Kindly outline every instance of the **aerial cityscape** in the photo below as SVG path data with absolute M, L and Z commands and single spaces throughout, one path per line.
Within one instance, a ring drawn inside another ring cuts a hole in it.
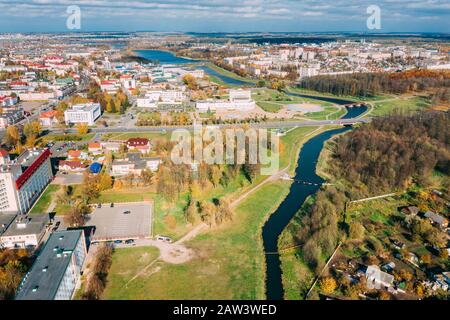
M 450 8 L 447 1 L 335 1 L 237 1 L 235 5 L 222 1 L 138 1 L 128 4 L 117 1 L 23 1 L 0 1 L 0 300 L 449 300 L 450 294 Z M 24 9 L 30 27 L 18 26 L 17 12 Z M 305 20 L 296 25 L 292 20 L 296 13 Z M 345 12 L 355 19 L 340 19 Z

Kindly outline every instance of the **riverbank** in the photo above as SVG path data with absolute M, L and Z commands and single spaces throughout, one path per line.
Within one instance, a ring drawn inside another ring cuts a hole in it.
M 278 247 L 281 253 L 279 256 L 280 258 L 282 274 L 282 281 L 284 292 L 284 300 L 301 300 L 305 298 L 307 292 L 315 278 L 314 271 L 304 262 L 301 248 L 296 247 L 296 242 L 294 239 L 296 229 L 301 228 L 301 220 L 304 215 L 308 213 L 316 198 L 315 193 L 308 196 L 301 207 L 292 218 L 281 234 L 278 240 Z M 323 147 L 318 157 L 316 168 L 316 175 L 326 182 L 333 182 L 333 177 L 325 173 L 330 154 L 330 146 L 337 137 L 342 133 L 338 133 L 325 142 Z

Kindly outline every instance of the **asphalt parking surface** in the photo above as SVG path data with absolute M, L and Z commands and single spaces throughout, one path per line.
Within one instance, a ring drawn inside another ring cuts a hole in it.
M 89 215 L 85 224 L 87 226 L 95 226 L 96 229 L 91 241 L 109 241 L 116 240 L 139 239 L 151 236 L 151 221 L 153 210 L 153 204 L 149 202 L 142 202 L 138 203 L 116 203 L 112 209 L 109 203 L 103 204 L 101 208 L 95 208 L 92 214 Z M 123 211 L 130 211 L 130 214 L 124 214 Z

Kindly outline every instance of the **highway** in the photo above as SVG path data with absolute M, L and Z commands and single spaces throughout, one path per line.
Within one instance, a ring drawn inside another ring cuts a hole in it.
M 265 128 L 269 129 L 299 127 L 335 125 L 350 125 L 358 123 L 367 123 L 371 121 L 371 118 L 360 118 L 356 119 L 345 119 L 331 120 L 309 121 L 289 121 L 281 122 L 283 121 L 266 122 L 243 124 L 226 124 L 204 125 L 205 127 L 224 128 L 234 128 L 241 127 L 245 125 L 252 128 Z M 191 130 L 195 127 L 192 125 L 187 125 L 183 126 L 176 126 L 134 127 L 117 127 L 95 128 L 91 128 L 89 132 L 96 133 L 109 133 L 132 132 L 168 132 L 180 129 L 186 129 Z M 51 132 L 56 134 L 71 133 L 77 133 L 76 128 L 69 128 L 67 129 L 52 129 Z

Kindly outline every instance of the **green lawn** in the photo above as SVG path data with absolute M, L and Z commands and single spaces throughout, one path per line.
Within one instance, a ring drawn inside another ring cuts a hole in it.
M 136 256 L 115 257 L 109 276 L 110 282 L 104 296 L 107 299 L 264 299 L 264 259 L 261 235 L 261 228 L 269 213 L 275 210 L 282 198 L 287 194 L 289 187 L 289 182 L 267 184 L 250 196 L 238 206 L 233 221 L 199 236 L 187 244 L 195 251 L 195 257 L 185 264 L 175 265 L 159 262 L 147 271 L 148 275 L 139 278 L 127 287 L 123 287 L 123 283 L 139 268 L 135 266 Z M 160 268 L 158 272 L 152 273 L 156 268 Z M 130 250 L 143 250 L 134 247 Z
M 72 140 L 75 141 L 86 142 L 92 139 L 95 135 L 95 133 L 89 133 L 84 135 L 74 134 L 66 134 L 68 135 L 60 134 L 48 134 L 42 137 L 41 138 L 41 142 L 45 144 L 46 143 L 54 141 L 68 141 Z
M 264 101 L 260 101 L 256 103 L 258 104 L 257 105 L 263 109 L 264 111 L 269 112 L 275 113 L 281 110 L 281 109 L 283 105 L 279 103 L 269 102 Z
M 305 113 L 305 116 L 313 120 L 326 120 L 328 115 L 334 115 L 330 118 L 335 119 L 341 115 L 345 114 L 345 110 L 344 109 L 340 109 L 340 110 L 336 107 L 329 106 L 325 106 L 324 108 L 323 106 L 323 111 L 317 112 L 313 112 Z
M 60 185 L 58 185 L 50 184 L 45 190 L 42 195 L 34 206 L 30 212 L 30 214 L 42 213 L 46 213 L 49 206 L 56 192 L 60 189 Z
M 102 138 L 103 141 L 110 140 L 127 140 L 131 138 L 145 138 L 149 139 L 156 138 L 167 138 L 170 136 L 166 133 L 158 132 L 129 132 L 127 133 L 108 133 L 103 135 Z
M 147 279 L 152 269 L 150 268 L 139 277 L 130 283 L 125 287 L 128 281 L 147 266 L 159 256 L 159 249 L 152 247 L 133 247 L 131 248 L 125 248 L 115 249 L 113 255 L 111 268 L 108 274 L 107 283 L 105 290 L 103 294 L 103 299 L 111 300 L 120 299 L 138 299 L 146 297 L 134 296 L 128 295 L 140 292 L 145 292 L 145 288 L 142 288 L 143 280 Z
M 402 112 L 413 112 L 425 109 L 429 106 L 429 101 L 428 103 L 427 98 L 414 96 L 415 97 L 409 97 L 405 98 L 399 97 L 399 99 L 392 100 L 383 102 L 375 103 L 373 109 L 370 113 L 371 116 L 382 116 L 390 114 L 390 113 L 399 111 Z

